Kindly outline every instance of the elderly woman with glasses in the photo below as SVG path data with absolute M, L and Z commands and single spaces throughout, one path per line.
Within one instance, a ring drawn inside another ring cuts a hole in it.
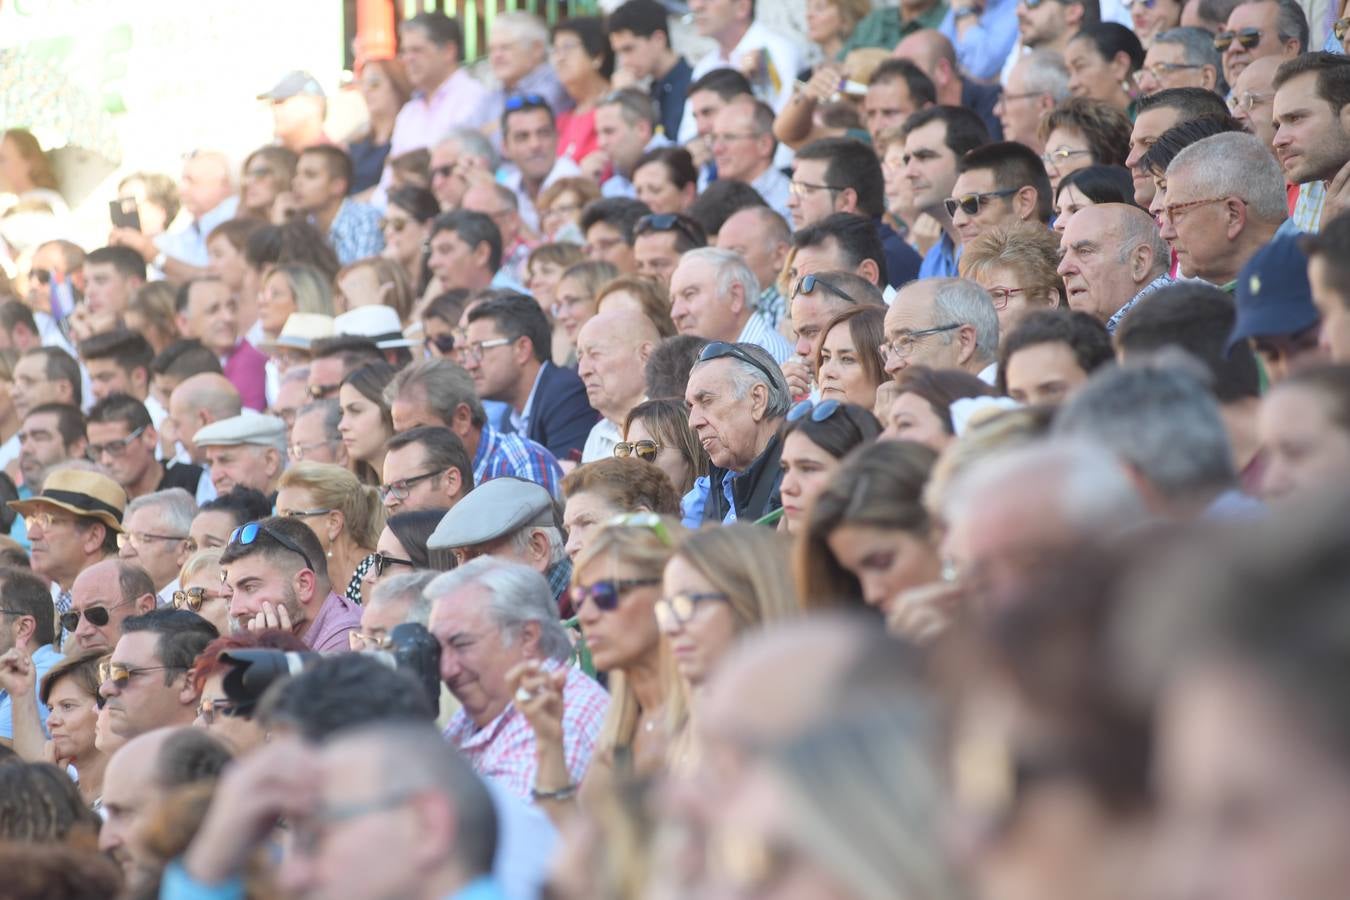
M 1063 302 L 1063 281 L 1057 270 L 1059 259 L 1059 244 L 1054 234 L 1039 223 L 1017 223 L 987 230 L 966 246 L 959 263 L 960 277 L 976 282 L 989 293 L 997 315 L 1000 336 L 1010 333 L 1027 314 L 1037 310 L 1059 308 Z
M 224 687 L 224 679 L 234 666 L 221 658 L 222 654 L 238 650 L 273 650 L 286 652 L 305 653 L 310 650 L 299 637 L 282 630 L 236 631 L 217 638 L 207 645 L 197 657 L 188 677 L 200 697 L 195 725 L 204 728 L 227 745 L 236 757 L 240 757 L 262 745 L 266 738 L 264 728 L 253 720 L 259 698 L 230 698 Z
M 1053 189 L 1057 189 L 1061 179 L 1071 172 L 1093 165 L 1123 165 L 1127 156 L 1132 124 L 1122 108 L 1087 96 L 1075 96 L 1058 105 L 1043 118 L 1039 127 L 1039 136 L 1046 146 L 1042 158 Z
M 194 612 L 211 622 L 222 635 L 231 631 L 229 608 L 229 598 L 223 586 L 220 562 L 221 548 L 199 550 L 185 562 L 179 577 L 180 589 L 175 591 L 171 599 L 174 607 Z
M 781 493 L 783 514 L 781 529 L 791 533 L 801 530 L 816 498 L 846 455 L 857 447 L 877 439 L 882 428 L 870 411 L 860 406 L 829 399 L 814 404 L 808 399 L 800 402 L 791 409 L 779 432 L 783 447 L 780 459 L 782 471 Z

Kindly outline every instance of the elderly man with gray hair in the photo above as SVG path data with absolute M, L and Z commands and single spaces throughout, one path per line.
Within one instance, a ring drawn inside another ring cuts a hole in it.
M 118 535 L 119 556 L 123 559 L 135 561 L 148 573 L 155 587 L 158 607 L 171 606 L 174 594 L 179 588 L 179 574 L 189 555 L 189 531 L 197 510 L 195 499 L 183 488 L 171 488 L 138 497 L 129 503 L 124 516 L 122 533 Z
M 1273 238 L 1289 214 L 1284 175 L 1279 165 L 1259 138 L 1243 133 L 1224 133 L 1200 140 L 1179 152 L 1168 167 L 1166 175 L 1167 186 L 1161 215 L 1161 235 L 1176 252 L 1181 274 L 1202 279 L 1229 292 L 1244 264 Z
M 517 796 L 528 801 L 563 798 L 536 796 L 534 788 L 538 764 L 535 731 L 517 705 L 531 700 L 528 690 L 512 691 L 509 673 L 523 664 L 533 664 L 553 679 L 562 696 L 562 741 L 567 771 L 573 785 L 579 784 L 587 769 L 608 707 L 608 696 L 597 683 L 568 662 L 572 649 L 546 582 L 534 569 L 516 563 L 482 556 L 434 579 L 423 592 L 433 605 L 429 627 L 442 647 L 441 672 L 443 681 L 462 705 L 443 733 L 480 775 L 495 779 Z
M 711 463 L 708 475 L 699 477 L 682 502 L 682 518 L 687 527 L 696 528 L 707 522 L 755 521 L 781 509 L 780 487 L 782 476 L 780 461 L 782 445 L 777 432 L 791 405 L 791 395 L 785 376 L 769 354 L 756 344 L 713 341 L 704 348 L 691 370 L 685 396 L 689 409 L 689 425 L 708 454 Z
M 1070 96 L 1069 75 L 1062 54 L 1054 50 L 1039 49 L 1022 56 L 1010 70 L 1001 95 L 993 110 L 1002 125 L 1005 140 L 1020 142 L 1040 154 L 1045 150 L 1044 142 L 1039 135 L 1039 123 L 1044 114 Z
M 1061 258 L 1057 271 L 1063 279 L 1068 303 L 1071 309 L 1093 315 L 1112 332 L 1130 309 L 1143 297 L 1173 282 L 1168 273 L 1170 254 L 1152 218 L 1140 208 L 1126 204 L 1096 204 L 1081 209 L 1069 218 L 1060 242 Z
M 1142 68 L 1134 75 L 1137 86 L 1144 97 L 1166 89 L 1188 87 L 1199 87 L 1224 96 L 1228 86 L 1223 80 L 1222 57 L 1214 45 L 1214 34 L 1200 27 L 1178 27 L 1159 33 L 1149 47 Z
M 679 333 L 705 338 L 710 341 L 752 343 L 766 350 L 777 364 L 792 357 L 793 347 L 773 326 L 771 319 L 756 306 L 761 292 L 757 279 L 743 258 L 736 252 L 710 247 L 686 251 L 670 278 L 671 316 Z
M 898 292 L 884 319 L 885 343 L 880 347 L 886 372 L 896 379 L 909 366 L 922 365 L 937 369 L 959 369 L 976 375 L 990 385 L 996 380 L 999 331 L 997 313 L 989 294 L 974 281 L 952 278 L 928 278 L 908 284 Z

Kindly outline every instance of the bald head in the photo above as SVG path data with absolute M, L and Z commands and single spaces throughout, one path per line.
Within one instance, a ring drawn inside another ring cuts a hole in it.
M 893 58 L 909 60 L 932 78 L 939 61 L 945 60 L 954 68 L 956 64 L 956 57 L 953 45 L 942 33 L 932 29 L 921 29 L 910 34 L 900 41 L 891 54 Z
M 180 187 L 180 194 L 183 207 L 195 217 L 200 217 L 213 210 L 233 193 L 233 167 L 225 154 L 214 151 L 198 151 L 185 162 Z
M 192 439 L 200 428 L 215 421 L 240 415 L 242 407 L 239 392 L 229 380 L 219 373 L 201 373 L 184 380 L 170 395 L 169 415 L 163 424 L 169 438 L 182 444 L 196 463 L 203 460 Z
M 585 386 L 590 405 L 612 423 L 621 425 L 632 407 L 642 400 L 645 390 L 644 368 L 647 360 L 660 338 L 655 326 L 643 313 L 620 307 L 598 313 L 584 324 L 577 338 L 578 372 Z
M 1073 214 L 1066 225 L 1061 241 L 1061 262 L 1058 270 L 1064 280 L 1070 308 L 1090 313 L 1105 323 L 1146 285 L 1165 271 L 1170 263 L 1169 249 L 1151 216 L 1133 205 L 1110 203 L 1086 207 Z

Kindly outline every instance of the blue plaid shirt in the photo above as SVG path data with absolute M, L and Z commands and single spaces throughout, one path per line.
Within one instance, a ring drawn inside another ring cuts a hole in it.
M 490 424 L 484 424 L 473 463 L 475 485 L 479 485 L 496 477 L 512 476 L 537 483 L 545 487 L 555 499 L 562 500 L 561 487 L 562 472 L 554 456 L 543 446 L 518 434 L 507 434 L 499 431 Z
M 359 259 L 380 255 L 386 245 L 380 227 L 381 212 L 369 204 L 344 199 L 330 227 L 328 236 L 340 263 L 345 266 Z

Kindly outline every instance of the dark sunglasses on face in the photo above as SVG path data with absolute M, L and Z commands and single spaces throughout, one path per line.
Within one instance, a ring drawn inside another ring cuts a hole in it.
M 375 570 L 377 577 L 383 577 L 387 569 L 397 565 L 407 566 L 409 568 L 415 568 L 415 564 L 412 560 L 400 558 L 388 555 L 381 552 L 377 552 L 372 555 L 372 565 Z
M 1226 51 L 1232 44 L 1236 40 L 1242 49 L 1251 50 L 1259 44 L 1262 36 L 1262 30 L 1248 27 L 1234 31 L 1227 30 L 1219 32 L 1214 39 L 1214 47 L 1221 52 Z
M 424 340 L 424 346 L 428 349 L 433 349 L 441 355 L 448 355 L 454 351 L 455 347 L 455 338 L 453 334 L 444 334 L 435 336 L 427 336 Z
M 195 612 L 199 612 L 204 604 L 212 600 L 224 598 L 224 594 L 217 592 L 210 592 L 205 588 L 199 586 L 173 592 L 172 601 L 173 607 L 177 609 L 185 609 Z
M 662 583 L 660 578 L 602 580 L 589 585 L 577 585 L 572 588 L 570 594 L 574 608 L 579 610 L 585 601 L 592 601 L 599 610 L 608 612 L 616 609 L 623 594 L 635 588 L 658 585 Z
M 270 528 L 258 522 L 251 522 L 237 528 L 231 533 L 228 545 L 249 546 L 255 542 L 260 534 L 265 535 L 286 549 L 300 556 L 311 571 L 318 572 L 312 561 L 305 551 L 293 541 Z
M 639 440 L 631 442 L 618 442 L 614 448 L 614 454 L 616 458 L 622 459 L 634 456 L 641 460 L 654 463 L 662 446 L 651 440 Z
M 958 209 L 970 216 L 977 215 L 982 207 L 988 203 L 990 199 L 1007 197 L 1017 193 L 1017 189 L 1005 189 L 1005 190 L 977 193 L 969 193 L 957 198 L 949 198 L 943 201 L 949 215 L 953 217 Z
M 74 610 L 64 613 L 60 617 L 60 624 L 65 631 L 73 633 L 78 626 L 81 615 L 92 625 L 100 628 L 108 625 L 110 618 L 110 610 L 118 608 L 130 602 L 128 599 L 106 607 L 97 605 L 88 607 L 82 611 Z

